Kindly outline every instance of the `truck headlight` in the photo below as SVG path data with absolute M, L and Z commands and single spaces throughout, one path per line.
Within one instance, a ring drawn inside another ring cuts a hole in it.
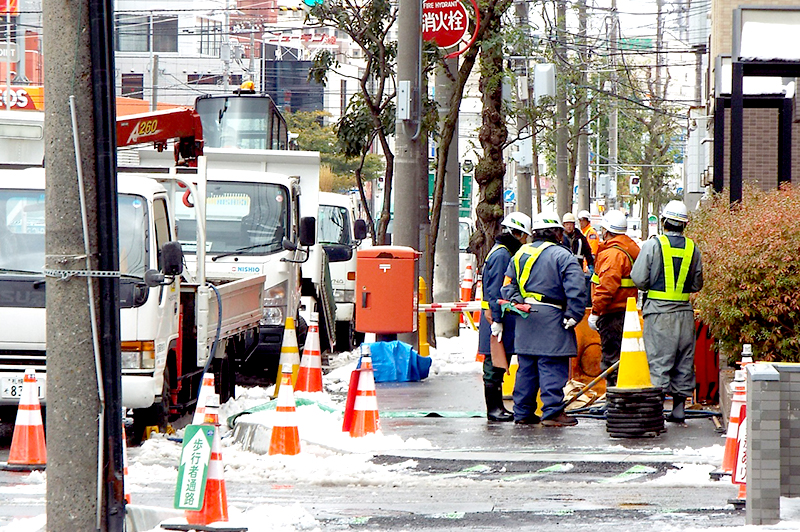
M 264 291 L 263 315 L 260 324 L 265 326 L 272 325 L 270 326 L 283 325 L 287 300 L 287 293 L 288 281 L 284 281 Z
M 355 290 L 347 289 L 334 289 L 333 291 L 334 301 L 337 303 L 353 303 L 355 300 Z
M 155 354 L 154 341 L 127 341 L 121 343 L 121 369 L 155 369 Z

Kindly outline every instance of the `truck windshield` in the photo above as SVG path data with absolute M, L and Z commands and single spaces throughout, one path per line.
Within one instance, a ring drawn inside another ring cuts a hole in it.
M 0 269 L 13 270 L 32 272 L 42 272 L 45 261 L 45 193 L 40 190 L 0 190 L 0 219 L 6 222 L 0 224 Z M 119 241 L 120 270 L 123 274 L 143 276 L 148 264 L 146 240 L 147 236 L 147 205 L 142 197 L 129 195 L 119 195 Z
M 244 255 L 262 255 L 275 253 L 282 250 L 282 240 L 284 236 L 291 237 L 286 228 L 289 227 L 288 190 L 283 186 L 274 184 L 210 181 L 207 187 L 206 214 L 206 251 L 210 254 L 234 253 Z M 176 195 L 176 221 L 178 237 L 185 253 L 196 253 L 197 245 L 195 210 L 186 206 L 182 200 L 182 191 Z
M 350 245 L 352 242 L 352 237 L 350 229 L 350 223 L 348 211 L 345 207 L 325 205 L 320 205 L 319 210 L 318 235 L 318 241 L 322 244 L 341 244 Z
M 255 95 L 251 96 L 218 96 L 197 98 L 196 109 L 201 118 L 205 147 L 216 148 L 266 149 L 283 150 L 288 149 L 288 133 L 286 123 L 272 99 L 265 95 Z

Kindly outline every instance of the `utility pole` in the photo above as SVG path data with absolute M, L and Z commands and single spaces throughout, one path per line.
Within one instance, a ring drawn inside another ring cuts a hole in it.
M 618 170 L 618 116 L 617 85 L 618 81 L 617 62 L 618 17 L 616 0 L 612 0 L 611 6 L 611 20 L 609 40 L 609 51 L 611 66 L 611 90 L 609 123 L 608 156 L 608 173 L 610 180 L 616 187 Z M 616 197 L 611 195 L 609 191 L 608 200 L 609 204 L 607 208 L 616 208 Z
M 47 431 L 48 437 L 47 530 L 122 532 L 124 523 L 122 415 L 119 340 L 119 279 L 113 275 L 119 271 L 115 150 L 113 31 L 113 0 L 49 0 L 42 3 L 44 39 L 45 75 L 48 88 L 45 92 L 46 221 L 47 359 Z M 78 272 L 63 280 L 58 271 Z
M 420 251 L 419 201 L 420 167 L 419 161 L 420 151 L 424 146 L 422 139 L 421 103 L 421 0 L 400 0 L 398 8 L 398 34 L 402 37 L 398 39 L 397 61 L 398 99 L 397 103 L 393 193 L 394 199 L 394 214 L 392 235 L 393 245 L 407 246 Z M 416 334 L 408 333 L 397 337 L 413 346 L 417 344 Z
M 150 110 L 155 112 L 158 108 L 158 90 L 159 62 L 159 57 L 156 53 L 153 56 L 152 68 L 151 81 L 151 101 Z
M 531 167 L 518 164 L 517 169 L 517 210 L 532 217 L 532 192 Z M 519 94 L 520 104 L 531 101 L 528 68 L 529 61 L 526 53 L 519 53 L 516 62 L 516 69 L 518 78 L 523 76 L 526 82 L 519 88 L 525 93 Z M 529 36 L 528 27 L 528 3 L 524 1 L 515 1 L 515 10 L 518 28 L 522 30 L 526 36 Z M 531 135 L 534 124 L 529 125 L 524 113 L 518 112 L 516 121 L 518 135 L 530 125 Z M 518 142 L 519 147 L 527 146 L 527 143 Z M 532 149 L 529 155 L 532 159 Z M 530 142 L 534 141 L 532 136 Z
M 557 72 L 557 91 L 556 114 L 556 172 L 557 194 L 557 214 L 559 218 L 566 212 L 571 212 L 573 192 L 569 182 L 568 123 L 567 86 L 565 73 L 568 64 L 566 56 L 567 51 L 566 44 L 566 5 L 565 0 L 557 0 L 557 7 L 556 22 L 557 28 L 555 50 L 557 63 L 560 67 Z
M 453 259 L 459 254 L 459 196 L 460 174 L 458 139 L 457 134 L 449 145 L 439 227 L 434 262 L 433 296 L 435 302 L 450 302 L 459 300 L 459 288 L 458 284 L 459 270 L 458 261 Z M 444 68 L 440 67 L 436 73 L 436 86 L 435 94 L 439 112 L 439 122 L 443 123 L 450 110 L 454 80 L 451 76 L 458 74 L 458 59 L 444 59 Z M 437 336 L 448 338 L 458 335 L 459 322 L 457 313 L 434 313 L 434 320 Z M 454 130 L 458 132 L 458 122 Z
M 576 122 L 580 128 L 578 140 L 578 158 L 577 162 L 578 182 L 578 210 L 589 210 L 590 206 L 589 146 L 588 127 L 589 122 L 588 115 L 588 95 L 587 91 L 588 79 L 587 69 L 588 65 L 587 21 L 586 0 L 578 0 L 578 13 L 579 29 L 578 33 L 580 65 L 580 91 L 582 95 L 576 111 Z M 586 124 L 586 129 L 584 132 L 584 124 Z

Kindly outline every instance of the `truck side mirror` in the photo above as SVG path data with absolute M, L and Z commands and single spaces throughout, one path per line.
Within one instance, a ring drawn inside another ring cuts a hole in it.
M 161 251 L 163 267 L 163 273 L 168 276 L 180 275 L 183 270 L 183 253 L 180 243 L 176 241 L 172 241 L 164 244 Z
M 304 217 L 300 219 L 299 237 L 300 245 L 305 246 L 313 246 L 316 242 L 316 219 L 313 217 Z
M 367 235 L 367 227 L 366 222 L 362 219 L 357 219 L 354 223 L 354 236 L 356 240 L 362 240 L 366 239 Z

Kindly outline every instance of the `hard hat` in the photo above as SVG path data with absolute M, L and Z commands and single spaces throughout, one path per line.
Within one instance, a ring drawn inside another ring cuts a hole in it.
M 528 235 L 531 235 L 531 218 L 520 212 L 512 212 L 503 219 L 500 225 L 510 229 L 520 231 Z
M 671 200 L 664 208 L 662 212 L 662 218 L 681 223 L 688 223 L 689 220 L 687 208 L 683 202 L 676 200 Z
M 618 210 L 610 210 L 602 217 L 601 227 L 612 233 L 623 234 L 627 232 L 627 219 L 624 213 Z
M 571 222 L 575 224 L 576 220 L 575 216 L 571 213 L 566 213 L 562 218 L 562 224 L 564 223 Z
M 589 211 L 585 210 L 581 210 L 578 214 L 578 219 L 585 219 L 589 220 L 591 215 L 590 215 Z
M 558 228 L 563 229 L 563 225 L 559 221 L 558 217 L 552 213 L 540 213 L 536 218 L 531 228 L 533 231 L 546 229 L 551 228 Z

